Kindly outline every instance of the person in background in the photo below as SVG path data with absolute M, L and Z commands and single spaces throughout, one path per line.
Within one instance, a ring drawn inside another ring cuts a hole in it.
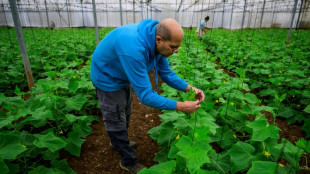
M 128 130 L 131 110 L 132 88 L 136 93 L 141 103 L 151 107 L 163 110 L 175 110 L 187 113 L 192 113 L 202 106 L 199 104 L 204 100 L 205 96 L 202 90 L 193 87 L 179 77 L 169 68 L 168 57 L 177 52 L 182 42 L 184 35 L 182 28 L 174 19 L 169 18 L 159 22 L 155 20 L 147 19 L 143 20 L 139 23 L 122 26 L 117 28 L 112 31 L 102 40 L 93 53 L 91 64 L 91 79 L 95 87 L 96 93 L 99 99 L 100 106 L 106 130 L 110 138 L 111 144 L 119 153 L 121 157 L 120 167 L 133 173 L 137 173 L 145 167 L 137 162 L 137 156 L 132 147 L 136 145 L 134 141 L 129 141 L 128 134 Z M 153 68 L 155 71 L 155 79 L 158 87 L 157 75 L 159 75 L 163 81 L 173 88 L 186 92 L 192 88 L 196 93 L 196 101 L 189 101 L 181 102 L 172 100 L 161 96 L 153 90 L 148 74 Z
M 201 41 L 202 39 L 203 31 L 206 35 L 207 33 L 207 29 L 210 29 L 208 28 L 207 27 L 207 23 L 209 20 L 209 16 L 206 16 L 204 20 L 202 20 L 200 24 L 197 28 L 197 31 L 196 32 L 199 40 Z

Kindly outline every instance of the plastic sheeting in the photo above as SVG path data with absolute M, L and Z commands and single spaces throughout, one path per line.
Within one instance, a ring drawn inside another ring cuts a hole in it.
M 226 28 L 230 29 L 249 28 L 259 28 L 263 7 L 263 0 L 249 0 L 245 1 L 235 0 L 180 0 L 168 1 L 160 0 L 136 1 L 122 0 L 122 12 L 123 24 L 133 23 L 134 21 L 138 22 L 142 19 L 149 18 L 160 20 L 167 18 L 173 18 L 179 21 L 180 24 L 185 27 L 197 27 L 199 23 L 206 16 L 211 17 L 207 25 L 209 28 Z M 17 0 L 18 7 L 21 23 L 25 27 L 48 27 L 48 22 L 51 27 L 94 27 L 94 22 L 92 4 L 92 0 Z M 295 2 L 294 0 L 266 0 L 263 20 L 262 25 L 263 28 L 277 27 L 284 28 L 289 28 L 292 18 L 293 7 Z M 119 0 L 96 0 L 97 18 L 99 27 L 116 27 L 121 25 L 120 16 L 120 7 Z M 0 5 L 0 26 L 13 26 L 14 25 L 8 0 L 2 0 Z M 293 24 L 293 27 L 296 27 L 299 11 L 300 13 L 301 0 L 298 0 L 297 10 Z M 243 15 L 244 17 L 244 23 L 242 27 Z M 49 20 L 47 23 L 47 14 Z

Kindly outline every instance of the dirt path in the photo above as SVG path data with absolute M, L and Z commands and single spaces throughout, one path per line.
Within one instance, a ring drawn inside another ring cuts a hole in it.
M 66 159 L 73 170 L 74 170 L 79 174 L 125 174 L 129 173 L 123 170 L 119 166 L 120 158 L 117 151 L 116 151 L 109 146 L 110 141 L 108 136 L 105 130 L 103 121 L 102 120 L 101 113 L 99 109 L 94 111 L 94 115 L 98 115 L 99 119 L 99 122 L 93 122 L 92 127 L 93 131 L 91 135 L 86 138 L 86 140 L 82 146 L 81 155 L 80 157 L 76 157 L 69 154 Z M 136 150 L 139 162 L 144 165 L 148 167 L 157 164 L 153 160 L 156 154 L 160 149 L 155 141 L 154 141 L 148 136 L 147 131 L 154 127 L 158 126 L 160 124 L 160 120 L 158 116 L 160 114 L 160 110 L 148 107 L 140 103 L 135 93 L 134 92 L 132 107 L 132 113 L 130 122 L 129 133 L 129 138 L 134 141 L 136 141 L 138 146 L 135 150 Z M 153 89 L 155 89 L 155 83 L 154 72 L 151 72 L 149 75 L 152 82 Z M 161 86 L 161 80 L 158 85 Z

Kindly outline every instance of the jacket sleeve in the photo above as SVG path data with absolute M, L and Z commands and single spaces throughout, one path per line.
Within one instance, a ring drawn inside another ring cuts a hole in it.
M 170 86 L 178 90 L 185 91 L 187 86 L 188 86 L 188 83 L 187 83 L 183 80 L 170 69 L 168 61 L 168 58 L 162 57 L 160 57 L 158 61 L 158 73 L 162 80 Z
M 138 97 L 142 104 L 144 104 L 151 107 L 163 110 L 167 109 L 168 110 L 175 110 L 176 108 L 177 102 L 173 100 L 168 99 L 157 94 L 152 88 L 152 86 L 148 76 L 146 63 L 133 57 L 124 55 L 119 55 L 120 61 L 126 75 Z

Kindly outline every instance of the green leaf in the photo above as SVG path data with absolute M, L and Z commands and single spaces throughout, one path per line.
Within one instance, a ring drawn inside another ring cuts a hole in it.
M 285 118 L 289 118 L 295 115 L 296 114 L 294 110 L 290 108 L 286 107 L 285 108 L 281 108 L 278 114 L 278 116 L 284 117 Z
M 69 92 L 76 93 L 77 90 L 79 86 L 79 80 L 75 79 L 70 79 L 68 86 L 68 89 L 71 91 Z
M 246 93 L 245 96 L 245 100 L 252 104 L 256 104 L 254 103 L 259 104 L 262 102 L 257 98 L 257 96 L 251 93 Z
M 179 140 L 177 139 L 175 140 L 171 143 L 169 152 L 168 153 L 168 157 L 171 159 L 176 159 L 177 158 L 177 154 L 179 151 L 179 149 L 176 145 Z M 179 134 L 178 136 L 180 136 Z
M 308 141 L 303 138 L 301 138 L 301 140 L 300 138 L 296 144 L 296 146 L 302 149 L 303 149 L 309 153 L 310 153 L 310 141 Z
M 310 118 L 304 120 L 304 124 L 302 128 L 302 131 L 303 129 L 306 133 L 306 137 L 307 139 L 310 135 Z
M 66 117 L 69 121 L 71 123 L 77 122 L 75 121 L 77 120 L 84 120 L 88 118 L 90 116 L 76 116 L 72 114 L 66 114 L 65 118 Z
M 277 165 L 277 163 L 266 161 L 254 161 L 252 164 L 252 166 L 248 172 L 247 174 L 275 174 L 276 169 Z
M 0 129 L 11 124 L 14 119 L 14 116 L 10 116 L 5 119 L 6 120 L 0 121 Z
M 158 116 L 161 118 L 162 118 L 162 123 L 173 122 L 177 121 L 178 119 L 186 117 L 186 115 L 184 113 L 180 112 L 165 112 L 165 113 Z
M 308 105 L 307 106 L 304 110 L 306 113 L 310 113 L 310 104 Z M 0 101 L 0 103 L 1 103 L 1 102 Z
M 219 154 L 217 153 L 210 154 L 211 164 L 209 168 L 213 170 L 215 169 L 216 170 L 220 173 L 223 174 L 225 174 L 229 172 L 231 168 L 230 163 L 230 158 L 228 153 L 227 152 L 223 152 Z
M 155 165 L 148 169 L 145 168 L 138 173 L 141 174 L 169 174 L 173 173 L 174 170 L 176 166 L 176 161 L 172 160 L 173 161 L 170 161 L 158 164 L 159 165 Z
M 205 143 L 204 141 L 198 142 L 192 142 L 192 141 L 189 137 L 185 136 L 182 136 L 176 145 L 180 150 L 178 153 L 178 154 L 186 159 L 186 165 L 190 173 L 195 173 L 203 164 L 211 162 L 209 158 L 208 153 L 212 148 L 207 142 Z
M 278 139 L 279 137 L 279 128 L 274 125 L 269 125 L 267 121 L 265 120 L 256 120 L 252 122 L 251 122 L 247 125 L 248 127 L 253 129 L 252 140 L 257 141 L 263 141 L 270 137 L 273 138 Z
M 61 149 L 66 146 L 67 143 L 62 140 L 54 135 L 52 132 L 47 133 L 49 134 L 43 135 L 37 134 L 33 135 L 38 139 L 36 140 L 35 140 L 33 144 L 38 147 L 41 148 L 47 148 L 52 152 L 54 152 Z
M 281 144 L 278 144 L 272 147 L 274 148 L 272 153 L 275 153 L 276 156 L 279 156 L 282 152 L 283 154 L 283 156 L 282 157 L 289 161 L 295 168 L 299 165 L 299 160 L 302 154 L 304 154 L 304 151 L 290 143 L 288 140 L 284 139 L 282 139 L 281 142 Z
M 53 119 L 52 112 L 51 110 L 45 108 L 47 107 L 43 106 L 35 110 L 32 114 L 31 120 L 30 122 L 37 128 L 46 124 L 47 124 L 48 120 L 52 120 Z
M 161 145 L 165 143 L 168 143 L 169 144 L 176 138 L 177 134 L 172 123 L 170 122 L 163 124 L 160 125 L 160 131 L 159 135 L 158 144 Z
M 41 166 L 36 167 L 35 169 L 30 171 L 29 174 L 44 174 L 42 173 L 47 174 L 60 174 L 57 172 L 53 172 L 55 171 L 51 168 L 46 168 L 46 167 L 41 165 Z
M 24 147 L 23 147 L 21 143 L 21 141 L 18 135 L 6 134 L 0 134 L 0 157 L 2 157 L 5 159 L 15 159 L 17 155 L 18 155 L 24 151 L 28 149 Z
M 232 166 L 231 171 L 233 174 L 237 172 L 245 169 L 250 167 L 252 160 L 253 162 L 256 158 L 254 154 L 255 149 L 252 145 L 239 141 L 234 145 L 233 144 L 232 148 L 228 150 L 228 152 L 230 156 L 230 162 Z
M 84 105 L 87 100 L 88 99 L 80 95 L 76 95 L 76 96 L 70 98 L 65 101 L 65 103 L 69 108 L 77 110 L 81 110 L 82 106 Z
M 59 161 L 60 160 L 54 160 L 52 161 L 51 162 L 52 166 L 54 166 L 54 170 L 60 173 L 61 174 L 75 174 L 77 173 L 73 170 L 71 168 L 67 162 L 63 160 Z
M 165 148 L 161 149 L 158 153 L 157 151 L 155 158 L 154 156 L 154 161 L 161 163 L 169 161 L 168 156 L 169 150 L 168 148 Z
M 0 156 L 0 170 L 2 174 L 5 174 L 9 172 L 9 169 L 4 160 L 3 157 Z
M 216 133 L 216 129 L 220 127 L 215 123 L 215 119 L 208 113 L 206 112 L 202 109 L 199 109 L 195 112 L 197 112 L 197 117 L 196 126 L 199 127 L 207 127 L 209 128 L 211 133 L 214 135 Z M 195 125 L 195 121 L 193 118 L 193 124 L 191 125 Z M 207 134 L 207 132 L 204 133 Z
M 85 140 L 80 138 L 80 137 L 79 133 L 73 131 L 68 134 L 68 138 L 63 138 L 63 140 L 68 144 L 64 148 L 72 154 L 76 156 L 80 156 L 81 148 L 82 145 Z
M 0 106 L 2 103 L 6 98 L 4 94 L 5 93 L 0 93 Z
M 78 123 L 74 123 L 73 127 L 73 131 L 77 132 L 79 135 L 79 136 L 84 138 L 90 134 L 91 134 L 92 130 L 90 126 L 88 124 L 87 120 L 79 120 Z

